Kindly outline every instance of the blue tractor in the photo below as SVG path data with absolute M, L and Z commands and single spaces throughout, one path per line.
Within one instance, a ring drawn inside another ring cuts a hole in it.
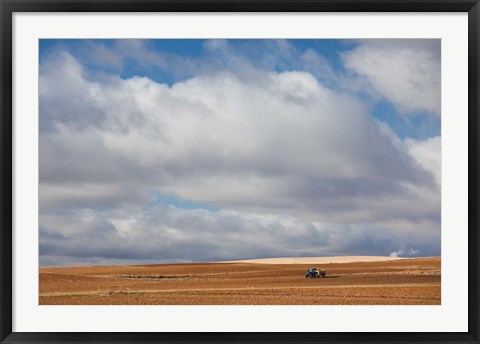
M 316 268 L 309 268 L 306 273 L 305 276 L 305 278 L 317 278 L 324 277 L 326 276 L 326 272 L 323 270 L 318 271 Z

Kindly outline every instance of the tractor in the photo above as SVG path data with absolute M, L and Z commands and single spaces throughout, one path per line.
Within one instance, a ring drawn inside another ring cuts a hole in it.
M 326 277 L 326 272 L 323 270 L 318 271 L 316 268 L 309 268 L 306 273 L 305 276 L 305 278 L 321 278 Z

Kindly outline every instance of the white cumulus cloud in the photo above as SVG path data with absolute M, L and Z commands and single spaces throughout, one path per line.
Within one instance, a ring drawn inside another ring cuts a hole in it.
M 350 51 L 343 53 L 343 59 L 346 67 L 365 79 L 367 83 L 376 93 L 390 101 L 403 111 L 428 111 L 440 117 L 441 94 L 440 55 L 440 40 L 369 40 Z

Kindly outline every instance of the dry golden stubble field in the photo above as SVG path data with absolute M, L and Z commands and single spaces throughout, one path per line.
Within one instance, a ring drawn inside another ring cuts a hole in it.
M 39 301 L 40 305 L 358 305 L 441 305 L 441 257 L 433 257 L 375 262 L 337 263 L 311 265 L 297 264 L 221 263 L 175 264 L 124 266 L 102 266 L 80 267 L 40 268 Z M 313 266 L 327 270 L 327 278 L 309 279 L 304 277 L 306 269 Z

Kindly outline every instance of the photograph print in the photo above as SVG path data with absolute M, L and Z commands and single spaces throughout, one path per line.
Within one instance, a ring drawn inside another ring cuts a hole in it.
M 43 39 L 39 40 L 39 305 L 441 305 L 441 41 L 437 39 Z

